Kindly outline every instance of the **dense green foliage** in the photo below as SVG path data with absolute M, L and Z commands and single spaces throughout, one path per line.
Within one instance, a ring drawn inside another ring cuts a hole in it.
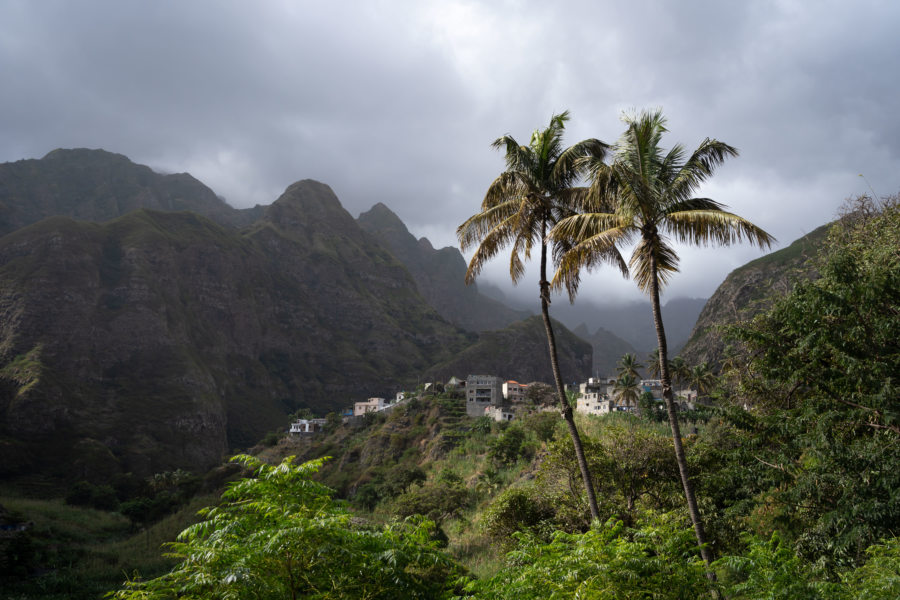
M 897 383 L 900 366 L 900 210 L 895 199 L 880 206 L 870 203 L 842 220 L 830 234 L 827 250 L 820 264 L 821 279 L 801 284 L 749 326 L 736 330 L 735 336 L 746 344 L 753 360 L 735 374 L 738 382 L 737 396 L 752 407 L 750 421 L 758 462 L 765 467 L 762 482 L 767 484 L 768 527 L 783 529 L 805 557 L 832 565 L 858 564 L 865 559 L 866 548 L 883 537 L 896 535 L 900 516 L 900 400 Z
M 448 557 L 437 551 L 431 536 L 432 523 L 422 520 L 399 522 L 383 527 L 363 527 L 351 523 L 350 514 L 333 500 L 329 489 L 311 480 L 322 460 L 295 465 L 291 456 L 274 467 L 249 456 L 243 455 L 234 458 L 255 474 L 230 485 L 218 506 L 202 510 L 204 520 L 182 532 L 175 543 L 170 544 L 171 553 L 181 561 L 170 573 L 149 581 L 131 581 L 113 597 L 120 599 L 179 598 L 398 598 L 441 598 L 456 567 Z

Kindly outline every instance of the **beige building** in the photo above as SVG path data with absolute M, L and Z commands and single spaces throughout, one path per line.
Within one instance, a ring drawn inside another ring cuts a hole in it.
M 384 398 L 370 398 L 366 401 L 362 402 L 356 402 L 354 405 L 354 416 L 360 416 L 370 412 L 375 412 L 383 410 L 390 405 Z
M 525 394 L 527 390 L 527 384 L 521 384 L 513 380 L 510 380 L 503 383 L 502 390 L 503 398 L 508 401 L 514 403 L 523 402 L 525 399 Z
M 585 414 L 605 414 L 615 409 L 615 402 L 610 399 L 610 395 L 611 387 L 615 384 L 615 379 L 599 378 L 591 378 L 579 385 L 579 395 L 576 401 L 576 411 Z

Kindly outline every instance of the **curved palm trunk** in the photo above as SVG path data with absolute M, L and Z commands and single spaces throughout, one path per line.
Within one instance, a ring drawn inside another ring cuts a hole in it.
M 660 310 L 659 289 L 656 258 L 651 253 L 650 260 L 651 275 L 650 280 L 650 292 L 654 323 L 657 332 L 661 380 L 664 399 L 672 432 L 676 458 L 691 520 L 694 528 L 702 557 L 706 564 L 710 565 L 712 561 L 712 554 L 707 545 L 707 540 L 701 517 L 697 505 L 693 485 L 690 480 L 674 401 L 668 364 L 666 338 Z
M 567 400 L 560 372 L 555 337 L 549 315 L 550 291 L 550 285 L 546 275 L 547 250 L 546 245 L 542 241 L 540 272 L 541 311 L 549 346 L 551 365 L 561 410 L 569 432 L 584 483 L 588 502 L 593 520 L 600 520 L 600 515 L 591 475 L 589 470 L 577 427 L 575 423 L 572 408 Z

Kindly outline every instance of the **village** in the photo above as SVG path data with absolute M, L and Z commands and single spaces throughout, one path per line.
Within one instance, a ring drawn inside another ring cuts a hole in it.
M 359 423 L 368 414 L 389 411 L 411 399 L 441 393 L 465 398 L 467 415 L 472 418 L 487 417 L 498 422 L 513 421 L 518 415 L 539 411 L 558 411 L 555 401 L 538 401 L 535 395 L 529 396 L 528 391 L 540 388 L 545 392 L 552 392 L 552 387 L 542 381 L 525 384 L 491 375 L 468 375 L 465 380 L 453 377 L 445 383 L 432 382 L 424 384 L 416 392 L 398 391 L 391 401 L 381 397 L 374 397 L 358 402 L 342 411 L 341 418 L 344 424 Z M 567 396 L 575 396 L 575 411 L 587 415 L 601 415 L 613 412 L 634 412 L 638 409 L 637 400 L 639 396 L 649 394 L 655 404 L 662 404 L 662 382 L 658 379 L 640 379 L 631 394 L 624 394 L 615 388 L 618 380 L 614 377 L 590 378 L 578 384 L 565 384 Z M 290 424 L 289 433 L 299 435 L 315 434 L 324 430 L 327 423 L 326 418 L 298 418 Z M 693 410 L 698 400 L 697 390 L 687 389 L 673 390 L 678 410 Z

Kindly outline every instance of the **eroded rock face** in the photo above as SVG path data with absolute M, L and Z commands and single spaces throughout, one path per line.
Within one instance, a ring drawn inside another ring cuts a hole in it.
M 192 211 L 210 210 L 209 217 L 233 211 L 190 176 L 161 176 L 120 156 L 98 151 L 76 151 L 0 167 L 0 216 L 31 215 L 21 222 L 7 217 L 0 243 L 0 477 L 63 482 L 81 479 L 105 481 L 117 472 L 131 472 L 140 476 L 177 468 L 200 470 L 217 463 L 225 453 L 256 443 L 267 431 L 284 428 L 288 412 L 307 406 L 320 415 L 369 396 L 385 396 L 429 373 L 480 340 L 477 335 L 452 325 L 424 300 L 408 270 L 348 214 L 327 185 L 308 180 L 295 183 L 270 207 L 252 210 L 257 219 L 239 231 L 228 218 L 213 221 Z M 462 366 L 457 376 L 490 368 L 500 374 L 516 361 L 534 360 L 534 347 L 545 353 L 546 342 L 526 329 L 502 334 L 513 350 L 481 368 Z M 165 196 L 160 178 L 190 184 L 176 195 Z M 43 212 L 62 211 L 65 216 L 44 216 L 21 205 L 37 198 Z M 44 177 L 46 161 L 59 161 L 56 175 Z M 577 348 L 575 362 L 591 359 Z M 183 212 L 148 211 L 147 206 Z
M 689 340 L 680 353 L 687 362 L 694 365 L 706 362 L 718 367 L 725 356 L 726 342 L 722 334 L 723 327 L 751 319 L 772 305 L 774 299 L 791 291 L 798 281 L 817 277 L 814 259 L 831 225 L 824 225 L 792 243 L 787 247 L 750 262 L 729 274 L 703 308 Z
M 0 355 L 2 435 L 13 459 L 4 467 L 9 475 L 58 463 L 60 475 L 85 447 L 83 440 L 96 440 L 108 449 L 123 470 L 141 473 L 214 464 L 228 449 L 247 446 L 274 428 L 282 428 L 285 413 L 305 405 L 320 413 L 339 408 L 355 398 L 388 393 L 393 386 L 461 348 L 467 339 L 422 300 L 406 270 L 386 251 L 364 235 L 327 186 L 307 180 L 291 186 L 256 225 L 239 234 L 191 213 L 164 213 L 142 210 L 100 225 L 56 217 L 0 238 Z
M 476 284 L 465 285 L 466 263 L 460 251 L 453 247 L 435 249 L 427 238 L 416 240 L 396 214 L 383 204 L 379 202 L 368 211 L 359 215 L 358 222 L 363 229 L 373 235 L 409 270 L 421 294 L 445 319 L 469 331 L 482 331 L 503 328 L 530 315 L 527 311 L 515 310 L 479 292 Z

